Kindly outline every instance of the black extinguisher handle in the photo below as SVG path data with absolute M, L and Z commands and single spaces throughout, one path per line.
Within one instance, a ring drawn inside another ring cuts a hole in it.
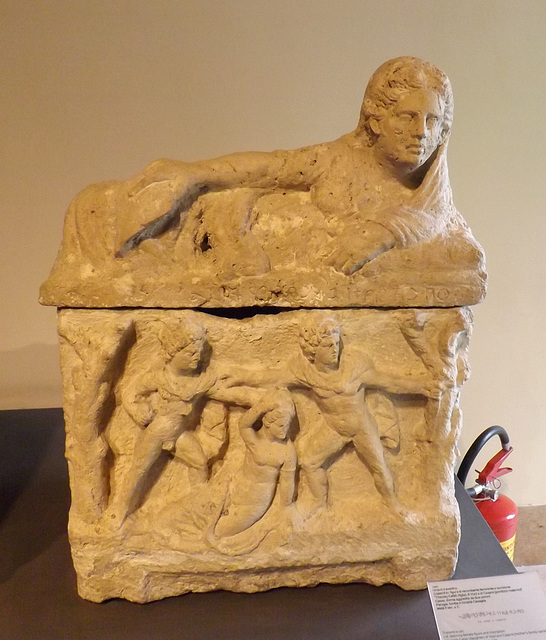
M 479 453 L 485 444 L 493 437 L 498 435 L 501 441 L 504 450 L 508 450 L 510 447 L 509 437 L 505 429 L 500 426 L 496 425 L 487 428 L 477 437 L 465 455 L 460 465 L 457 473 L 457 477 L 464 486 L 470 469 Z

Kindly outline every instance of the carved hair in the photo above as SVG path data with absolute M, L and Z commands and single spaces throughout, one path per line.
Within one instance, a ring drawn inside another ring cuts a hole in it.
M 179 351 L 191 344 L 199 341 L 206 344 L 206 332 L 200 323 L 190 319 L 186 319 L 171 323 L 163 323 L 159 331 L 159 339 L 165 351 L 171 359 Z
M 264 414 L 273 411 L 278 411 L 285 417 L 287 421 L 292 419 L 295 415 L 295 407 L 290 392 L 285 389 L 276 389 L 268 404 L 268 407 Z
M 324 316 L 318 320 L 313 321 L 300 325 L 300 346 L 305 356 L 313 363 L 315 358 L 316 351 L 321 341 L 324 337 L 334 335 L 340 336 L 340 327 L 338 321 L 334 318 L 330 316 Z
M 371 77 L 366 89 L 360 115 L 357 131 L 361 132 L 365 130 L 371 142 L 375 140 L 376 136 L 371 129 L 369 123 L 370 119 L 380 119 L 389 108 L 396 103 L 402 94 L 413 89 L 429 89 L 434 91 L 442 100 L 444 104 L 444 120 L 443 124 L 444 136 L 450 131 L 453 119 L 453 96 L 450 82 L 448 78 L 440 69 L 421 59 L 412 57 L 399 57 L 386 62 L 377 69 Z

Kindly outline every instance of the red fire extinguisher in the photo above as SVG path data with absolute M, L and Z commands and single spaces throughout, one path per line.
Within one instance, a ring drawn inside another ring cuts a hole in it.
M 486 465 L 482 471 L 478 473 L 476 484 L 467 491 L 510 559 L 513 560 L 516 535 L 518 512 L 516 504 L 505 495 L 499 493 L 500 477 L 512 471 L 511 468 L 501 466 L 512 451 L 507 432 L 501 426 L 492 426 L 481 433 L 471 446 L 461 462 L 457 476 L 464 486 L 470 468 L 478 454 L 488 440 L 497 435 L 501 438 L 502 448 Z

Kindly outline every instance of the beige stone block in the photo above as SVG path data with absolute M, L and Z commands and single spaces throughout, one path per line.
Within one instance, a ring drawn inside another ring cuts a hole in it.
M 468 373 L 467 349 L 472 317 L 467 309 L 429 309 L 425 310 L 299 310 L 232 319 L 200 312 L 177 310 L 61 310 L 59 318 L 67 435 L 66 448 L 72 492 L 69 531 L 80 595 L 96 602 L 115 596 L 141 602 L 188 592 L 221 589 L 252 592 L 276 587 L 364 581 L 379 585 L 391 581 L 406 589 L 424 589 L 427 581 L 448 578 L 455 565 L 459 532 L 458 508 L 453 493 L 453 472 L 460 421 L 459 390 Z

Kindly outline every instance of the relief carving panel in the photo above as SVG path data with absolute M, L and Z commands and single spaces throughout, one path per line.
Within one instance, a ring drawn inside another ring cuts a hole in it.
M 467 351 L 471 319 L 469 310 L 389 310 L 293 311 L 234 320 L 194 311 L 128 310 L 62 310 L 59 315 L 67 429 L 67 449 L 73 496 L 69 529 L 81 595 L 94 601 L 119 596 L 141 602 L 193 590 L 227 589 L 253 591 L 279 586 L 365 580 L 379 584 L 391 580 L 406 588 L 423 588 L 429 579 L 449 577 L 455 563 L 459 520 L 452 492 L 455 446 L 460 424 L 458 401 L 460 389 L 468 374 Z

